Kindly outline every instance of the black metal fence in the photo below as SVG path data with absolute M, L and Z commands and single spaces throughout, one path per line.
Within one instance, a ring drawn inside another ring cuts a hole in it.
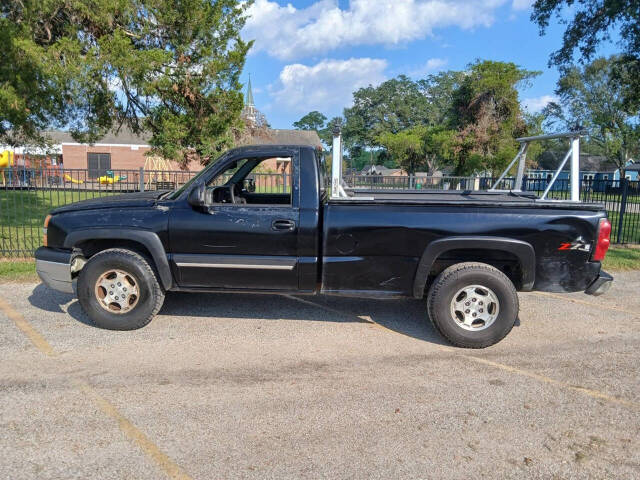
M 582 180 L 580 186 L 580 200 L 584 202 L 604 204 L 612 224 L 612 242 L 617 243 L 640 244 L 640 181 L 604 179 L 590 179 Z M 348 186 L 355 189 L 388 190 L 453 190 L 489 190 L 498 179 L 489 177 L 470 177 L 448 176 L 434 177 L 412 176 L 390 176 L 371 175 L 367 176 L 348 176 L 344 178 Z M 547 195 L 548 200 L 568 200 L 570 196 L 570 183 L 568 179 L 557 179 L 551 187 Z M 549 185 L 550 179 L 526 177 L 523 180 L 523 191 L 541 196 Z M 508 177 L 501 180 L 496 189 L 509 190 L 515 188 L 515 178 Z
M 14 167 L 0 170 L 0 257 L 29 257 L 42 243 L 42 230 L 44 218 L 51 209 L 74 202 L 126 193 L 153 190 L 170 190 L 178 188 L 191 179 L 197 172 L 174 171 L 126 170 L 109 170 L 100 175 L 86 169 L 81 170 L 50 168 L 41 169 Z M 257 193 L 290 193 L 291 178 L 288 174 L 252 173 L 246 180 L 246 187 L 251 191 Z
M 0 169 L 0 256 L 29 257 L 41 245 L 43 219 L 51 209 L 78 201 L 130 192 L 173 189 L 178 188 L 191 179 L 196 173 L 180 171 L 110 170 L 99 176 L 93 175 L 87 170 L 15 168 Z M 627 180 L 599 180 L 589 179 L 580 183 L 580 197 L 582 201 L 604 203 L 613 226 L 612 241 L 616 243 L 640 243 L 640 182 Z M 395 189 L 428 190 L 486 190 L 494 183 L 495 179 L 482 177 L 419 177 L 397 176 L 347 176 L 344 181 L 352 188 L 391 190 Z M 291 191 L 291 179 L 289 175 L 280 173 L 253 173 L 246 179 L 246 189 L 258 193 L 285 193 Z M 569 180 L 559 178 L 547 195 L 550 200 L 568 199 L 570 195 Z M 526 178 L 522 189 L 541 196 L 548 184 L 547 179 Z M 505 189 L 513 188 L 515 179 L 506 177 L 498 187 Z

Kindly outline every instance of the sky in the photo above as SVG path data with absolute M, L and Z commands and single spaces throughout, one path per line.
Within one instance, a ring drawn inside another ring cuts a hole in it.
M 314 109 L 330 118 L 341 114 L 343 108 L 350 105 L 353 91 L 404 74 L 416 79 L 443 70 L 462 70 L 477 58 L 513 62 L 524 68 L 542 72 L 528 87 L 520 90 L 520 99 L 530 112 L 540 111 L 553 98 L 558 75 L 557 69 L 548 67 L 549 54 L 561 47 L 563 26 L 553 21 L 545 36 L 540 37 L 538 27 L 530 21 L 532 0 L 298 0 L 287 2 L 280 0 L 256 0 L 248 12 L 250 16 L 242 33 L 244 39 L 256 41 L 248 56 L 242 80 L 245 84 L 250 74 L 256 107 L 264 113 L 272 128 L 292 128 L 292 123 Z M 613 47 L 605 44 L 600 53 L 613 53 Z

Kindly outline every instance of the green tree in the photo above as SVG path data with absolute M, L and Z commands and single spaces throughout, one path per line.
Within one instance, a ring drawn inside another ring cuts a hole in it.
M 356 146 L 364 148 L 371 148 L 378 145 L 378 137 L 385 132 L 396 133 L 416 125 L 427 124 L 429 117 L 428 113 L 429 105 L 419 86 L 408 77 L 403 75 L 387 81 L 376 87 L 371 86 L 360 89 L 353 93 L 353 106 L 344 110 L 345 124 L 344 128 L 345 142 L 349 147 Z
M 445 71 L 434 75 L 430 75 L 426 78 L 418 81 L 417 84 L 429 105 L 427 123 L 431 125 L 447 125 L 452 123 L 455 113 L 452 108 L 453 106 L 454 94 L 461 84 L 465 76 L 465 72 L 459 71 Z
M 627 108 L 624 85 L 618 82 L 619 57 L 614 56 L 607 58 L 599 58 L 582 67 L 574 67 L 567 69 L 559 81 L 556 93 L 559 97 L 561 103 L 548 106 L 547 112 L 554 118 L 562 123 L 565 128 L 573 128 L 577 126 L 588 129 L 589 134 L 589 142 L 597 146 L 601 153 L 616 164 L 620 168 L 623 177 L 626 164 L 631 157 L 637 155 L 640 150 L 640 120 L 637 113 Z
M 242 128 L 239 117 L 243 102 L 239 77 L 251 42 L 243 41 L 239 33 L 245 22 L 245 11 L 251 2 L 239 3 L 234 0 L 96 0 L 89 3 L 83 0 L 8 0 L 0 8 L 0 37 L 3 47 L 0 51 L 0 141 L 41 140 L 38 131 L 50 126 L 67 126 L 79 141 L 95 141 L 115 126 L 125 124 L 136 132 L 149 131 L 153 152 L 178 161 L 184 166 L 193 159 L 206 163 L 233 142 L 233 130 Z
M 568 24 L 564 33 L 562 47 L 551 55 L 550 63 L 563 67 L 570 67 L 578 50 L 581 63 L 590 61 L 596 53 L 598 45 L 603 41 L 609 41 L 616 28 L 619 32 L 619 43 L 623 53 L 616 61 L 621 68 L 620 72 L 613 71 L 614 74 L 621 73 L 624 89 L 624 100 L 627 107 L 640 105 L 640 8 L 637 0 L 538 0 L 534 3 L 531 18 L 540 28 L 540 33 L 544 35 L 549 25 L 551 17 L 555 15 L 563 23 Z M 567 8 L 571 8 L 570 12 L 573 17 L 569 22 L 564 16 Z
M 388 132 L 382 133 L 377 140 L 380 144 L 384 146 L 400 167 L 404 169 L 411 176 L 425 163 L 425 159 L 423 145 L 423 140 L 418 126 L 400 131 L 396 133 Z
M 453 106 L 454 116 L 451 123 L 457 130 L 454 161 L 456 173 L 461 175 L 481 171 L 495 172 L 504 168 L 517 152 L 517 144 L 514 139 L 526 133 L 527 129 L 518 97 L 518 87 L 539 73 L 522 69 L 512 63 L 489 61 L 479 61 L 471 65 L 460 85 L 453 93 Z
M 442 125 L 438 125 L 430 127 L 418 127 L 422 129 L 423 149 L 427 171 L 431 175 L 442 168 L 451 164 L 454 157 L 453 152 L 456 132 Z
M 314 130 L 320 132 L 324 127 L 327 120 L 327 117 L 320 112 L 316 111 L 312 111 L 307 114 L 297 121 L 293 123 L 294 128 L 300 130 Z
M 386 132 L 379 136 L 378 142 L 384 146 L 400 167 L 407 171 L 410 176 L 420 169 L 426 169 L 429 174 L 433 174 L 452 158 L 453 152 L 453 143 L 455 132 L 442 126 L 430 126 L 419 125 L 396 133 Z
M 328 149 L 331 149 L 332 144 L 333 140 L 333 132 L 336 126 L 342 128 L 344 124 L 344 119 L 341 117 L 333 117 L 327 122 L 325 127 L 318 131 L 321 141 L 325 144 Z

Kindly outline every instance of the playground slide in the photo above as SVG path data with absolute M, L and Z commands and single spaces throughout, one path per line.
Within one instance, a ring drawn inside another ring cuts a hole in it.
M 10 166 L 13 166 L 14 162 L 14 156 L 13 152 L 6 150 L 0 154 L 0 169 L 6 168 Z
M 75 184 L 83 184 L 84 182 L 80 180 L 74 179 L 69 175 L 68 174 L 64 174 L 64 179 Z

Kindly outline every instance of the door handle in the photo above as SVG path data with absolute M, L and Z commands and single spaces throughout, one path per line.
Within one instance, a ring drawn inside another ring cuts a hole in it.
M 292 231 L 295 229 L 296 225 L 294 221 L 290 220 L 281 219 L 277 219 L 272 222 L 272 229 L 276 231 Z

